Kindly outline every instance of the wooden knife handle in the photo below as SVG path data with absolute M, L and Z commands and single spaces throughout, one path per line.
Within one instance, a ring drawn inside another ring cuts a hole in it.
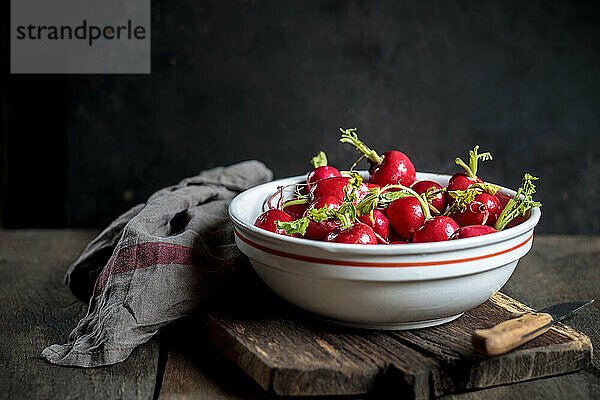
M 543 313 L 527 313 L 516 318 L 505 321 L 489 329 L 480 329 L 475 331 L 472 337 L 472 343 L 476 350 L 485 355 L 497 355 L 505 353 L 523 344 L 544 333 L 550 329 L 553 319 L 549 314 Z

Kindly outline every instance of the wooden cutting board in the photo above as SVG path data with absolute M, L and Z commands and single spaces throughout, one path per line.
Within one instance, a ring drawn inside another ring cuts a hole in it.
M 591 362 L 592 346 L 588 337 L 563 324 L 555 324 L 550 331 L 508 354 L 486 358 L 475 352 L 470 343 L 471 334 L 476 329 L 489 327 L 509 318 L 515 313 L 530 311 L 529 307 L 499 292 L 489 300 L 448 324 L 430 328 L 408 331 L 368 331 L 336 326 L 324 323 L 273 297 L 262 299 L 245 310 L 212 312 L 207 315 L 209 339 L 224 355 L 235 363 L 267 391 L 279 395 L 293 396 L 322 395 L 352 395 L 370 393 L 389 393 L 391 389 L 395 395 L 420 399 L 572 372 L 583 368 Z

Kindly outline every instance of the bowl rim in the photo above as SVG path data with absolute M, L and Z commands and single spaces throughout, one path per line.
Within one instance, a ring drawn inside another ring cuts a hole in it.
M 237 215 L 235 211 L 244 198 L 255 192 L 263 191 L 268 188 L 300 182 L 305 179 L 305 175 L 299 175 L 268 182 L 251 188 L 237 195 L 229 204 L 228 211 L 230 218 L 234 224 L 236 229 L 241 228 L 267 240 L 278 240 L 283 245 L 287 243 L 297 246 L 305 246 L 309 248 L 317 248 L 323 251 L 333 253 L 344 253 L 344 255 L 358 255 L 363 256 L 372 255 L 399 256 L 403 255 L 426 254 L 467 249 L 499 243 L 519 236 L 533 229 L 537 224 L 541 216 L 540 207 L 533 208 L 530 217 L 522 223 L 514 227 L 496 233 L 451 241 L 420 243 L 409 243 L 405 245 L 363 245 L 336 243 L 299 238 L 277 234 L 254 226 L 254 221 L 249 222 L 244 220 L 241 216 Z M 452 175 L 427 172 L 417 172 L 417 180 L 430 180 L 435 177 L 448 178 Z M 515 191 L 502 186 L 498 185 L 501 191 L 515 196 Z

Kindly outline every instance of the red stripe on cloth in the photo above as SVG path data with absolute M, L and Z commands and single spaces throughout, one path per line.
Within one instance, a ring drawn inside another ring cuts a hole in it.
M 107 282 L 110 276 L 119 274 L 137 269 L 145 268 L 161 264 L 165 264 L 188 265 L 192 264 L 192 250 L 190 247 L 164 242 L 147 242 L 121 248 L 115 256 L 110 259 L 103 271 L 97 280 L 94 289 L 93 298 L 102 293 Z

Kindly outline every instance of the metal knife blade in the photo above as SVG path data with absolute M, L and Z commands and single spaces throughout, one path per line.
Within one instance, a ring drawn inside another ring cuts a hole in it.
M 552 317 L 552 321 L 522 336 L 524 338 L 531 336 L 544 329 L 552 325 L 557 322 L 561 321 L 576 312 L 580 310 L 586 306 L 594 302 L 593 298 L 592 300 L 562 303 L 553 305 L 540 310 L 536 311 L 536 313 L 543 313 L 548 314 Z
M 555 322 L 559 322 L 570 315 L 578 311 L 584 307 L 594 302 L 593 298 L 592 300 L 572 302 L 563 303 L 550 306 L 536 312 L 545 313 L 550 314 Z

